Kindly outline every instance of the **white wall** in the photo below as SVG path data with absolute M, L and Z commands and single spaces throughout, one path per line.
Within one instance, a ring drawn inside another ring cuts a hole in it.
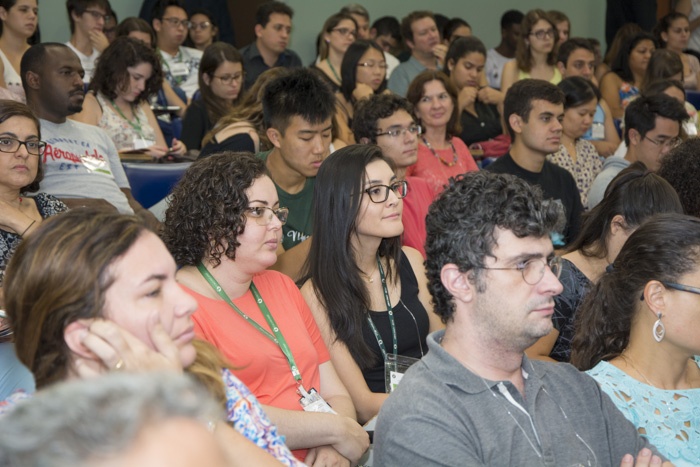
M 595 37 L 604 42 L 605 0 L 585 0 L 581 1 L 565 0 L 435 0 L 428 2 L 424 0 L 360 0 L 368 9 L 372 20 L 387 15 L 394 15 L 400 20 L 404 15 L 413 10 L 430 8 L 449 17 L 460 16 L 470 23 L 476 36 L 483 40 L 488 49 L 500 41 L 500 30 L 499 23 L 501 14 L 508 9 L 517 8 L 524 12 L 532 8 L 557 9 L 567 14 L 572 21 L 572 32 L 574 36 Z M 291 47 L 300 54 L 304 63 L 310 63 L 314 57 L 315 51 L 314 41 L 326 18 L 337 11 L 352 0 L 286 0 L 295 11 Z M 40 24 L 43 41 L 66 42 L 70 35 L 64 0 L 40 0 Z M 111 0 L 112 5 L 120 19 L 138 14 L 142 0 Z

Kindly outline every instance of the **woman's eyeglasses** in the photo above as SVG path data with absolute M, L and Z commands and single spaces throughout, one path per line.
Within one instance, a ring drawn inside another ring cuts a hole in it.
M 408 187 L 408 182 L 404 180 L 400 180 L 393 183 L 389 186 L 385 185 L 374 185 L 364 190 L 363 191 L 369 195 L 370 199 L 373 203 L 383 203 L 388 199 L 390 191 L 394 193 L 398 199 L 402 199 L 407 195 Z
M 21 145 L 24 145 L 29 154 L 39 156 L 43 155 L 46 147 L 46 143 L 38 140 L 23 141 L 17 140 L 19 139 L 4 137 L 6 138 L 0 138 L 0 152 L 11 153 L 16 153 L 19 149 Z

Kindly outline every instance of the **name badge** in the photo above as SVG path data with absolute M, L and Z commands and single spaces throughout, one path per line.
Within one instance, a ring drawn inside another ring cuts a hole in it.
M 592 139 L 597 140 L 603 140 L 605 137 L 605 131 L 604 124 L 600 122 L 594 122 L 591 128 L 591 133 Z
M 138 136 L 134 136 L 133 141 L 133 145 L 135 150 L 147 149 L 155 145 L 156 144 L 155 140 L 146 139 L 142 137 Z
M 181 77 L 189 75 L 189 67 L 184 63 L 173 63 L 169 64 L 169 70 L 171 75 L 175 77 Z
M 302 396 L 299 401 L 304 411 L 337 414 L 314 388 L 307 392 L 302 385 L 299 384 L 298 393 Z

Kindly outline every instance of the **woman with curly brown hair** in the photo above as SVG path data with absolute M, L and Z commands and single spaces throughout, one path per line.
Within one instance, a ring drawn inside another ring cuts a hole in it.
M 141 41 L 127 37 L 118 37 L 99 57 L 89 88 L 90 92 L 86 95 L 82 112 L 73 119 L 97 126 L 106 131 L 120 152 L 140 151 L 159 159 L 167 154 L 182 155 L 188 150 L 181 141 L 173 139 L 172 146 L 168 147 L 148 101 L 151 96 L 157 93 L 163 80 L 162 67 L 158 55 Z
M 312 465 L 316 459 L 333 459 L 338 462 L 357 461 L 368 447 L 368 436 L 355 420 L 355 409 L 347 391 L 337 375 L 315 321 L 299 290 L 289 277 L 267 269 L 276 262 L 283 224 L 287 218 L 288 210 L 280 205 L 275 185 L 267 174 L 264 161 L 248 153 L 221 153 L 194 162 L 175 189 L 165 220 L 163 238 L 179 266 L 178 280 L 197 301 L 199 307 L 193 316 L 197 335 L 213 344 L 237 367 L 233 373 L 251 389 L 298 458 Z M 318 410 L 314 411 L 310 404 L 313 399 Z

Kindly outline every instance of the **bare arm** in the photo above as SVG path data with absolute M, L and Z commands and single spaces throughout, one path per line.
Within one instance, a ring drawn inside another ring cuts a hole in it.
M 604 133 L 605 139 L 597 141 L 590 141 L 594 146 L 601 157 L 608 157 L 614 154 L 614 153 L 620 144 L 620 138 L 615 127 L 611 110 L 605 100 L 601 99 L 600 104 L 605 115 L 604 126 Z
M 518 80 L 518 71 L 517 64 L 516 60 L 512 60 L 505 63 L 502 74 L 501 83 L 501 92 L 505 95 L 510 87 Z
M 408 247 L 401 248 L 408 258 L 418 283 L 419 291 L 418 297 L 427 312 L 430 324 L 429 332 L 432 332 L 443 329 L 444 325 L 439 316 L 435 313 L 430 293 L 427 286 L 428 282 L 425 271 L 423 257 L 417 250 Z
M 301 278 L 301 271 L 310 250 L 311 239 L 310 237 L 298 244 L 288 250 L 281 248 L 278 249 L 278 253 L 277 262 L 272 266 L 269 269 L 284 273 L 290 277 L 295 281 Z
M 602 79 L 600 88 L 601 94 L 605 102 L 609 107 L 612 114 L 613 118 L 622 119 L 625 111 L 623 110 L 619 92 L 621 83 L 621 80 L 615 73 L 611 72 L 605 75 Z
M 308 280 L 301 288 L 301 292 L 313 314 L 324 341 L 329 350 L 333 365 L 337 370 L 339 377 L 346 388 L 353 402 L 360 423 L 365 423 L 377 414 L 388 394 L 372 392 L 367 385 L 361 370 L 350 353 L 345 344 L 337 339 L 328 319 L 327 311 L 321 304 L 313 288 L 312 280 Z

